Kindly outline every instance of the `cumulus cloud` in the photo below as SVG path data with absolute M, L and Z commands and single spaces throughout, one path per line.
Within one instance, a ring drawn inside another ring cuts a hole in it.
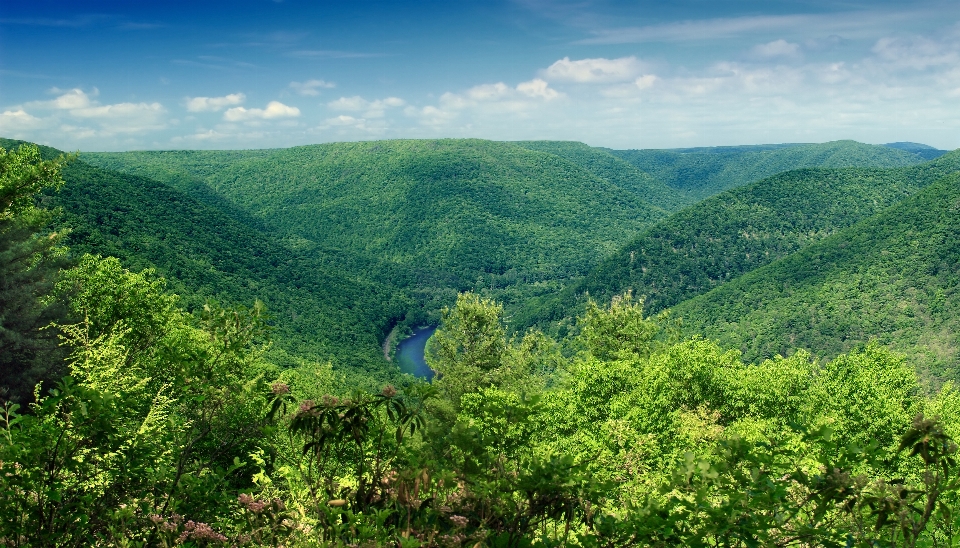
M 647 89 L 651 87 L 656 83 L 659 78 L 653 74 L 647 74 L 639 77 L 634 81 L 634 85 L 641 90 Z
M 97 128 L 69 123 L 60 125 L 61 130 L 80 137 L 107 136 L 117 134 L 140 133 L 167 127 L 166 110 L 160 103 L 129 103 L 131 102 L 102 105 L 94 99 L 100 92 L 95 88 L 89 93 L 77 88 L 66 90 L 54 88 L 49 91 L 59 95 L 52 100 L 29 102 L 15 110 L 7 112 L 13 113 L 8 119 L 21 125 L 28 123 L 34 126 L 55 125 L 60 121 L 62 116 L 68 116 L 76 121 L 96 124 Z M 38 118 L 28 113 L 26 109 L 51 111 L 48 115 Z
M 229 106 L 242 104 L 247 97 L 242 93 L 235 93 L 220 97 L 199 97 L 189 98 L 186 103 L 187 110 L 191 112 L 198 112 L 219 111 Z
M 421 127 L 429 131 L 429 135 L 478 135 L 482 128 L 495 128 L 490 136 L 509 133 L 511 127 L 515 129 L 532 124 L 537 115 L 543 115 L 544 111 L 563 103 L 564 94 L 550 87 L 547 81 L 537 78 L 512 86 L 502 82 L 477 85 L 457 93 L 447 92 L 441 95 L 437 104 L 420 107 L 409 106 L 403 111 L 407 116 L 416 120 Z M 545 134 L 534 124 L 536 133 L 523 134 L 523 138 L 544 138 Z
M 255 108 L 247 109 L 243 107 L 234 107 L 224 112 L 223 120 L 233 122 L 238 122 L 256 120 L 269 120 L 299 117 L 300 111 L 298 108 L 285 105 L 277 101 L 272 101 L 263 109 Z
M 511 87 L 502 82 L 491 84 L 483 84 L 472 87 L 460 94 L 448 92 L 441 96 L 441 102 L 444 106 L 452 108 L 464 108 L 482 103 L 511 102 L 522 101 L 527 103 L 530 99 L 551 100 L 563 96 L 560 92 L 550 88 L 547 82 L 541 79 L 536 79 L 520 83 L 515 87 Z
M 304 96 L 320 96 L 320 89 L 327 89 L 334 88 L 335 84 L 326 81 L 321 79 L 313 79 L 303 82 L 291 82 L 288 86 L 298 94 Z
M 364 120 L 356 118 L 352 116 L 346 115 L 341 115 L 332 118 L 328 118 L 325 122 L 330 125 L 341 126 L 353 126 L 364 123 Z
M 548 80 L 581 83 L 610 83 L 630 81 L 638 76 L 642 71 L 642 63 L 634 56 L 614 59 L 596 58 L 573 60 L 567 57 L 557 61 L 541 72 L 542 76 Z
M 21 108 L 14 110 L 8 110 L 0 113 L 0 127 L 5 132 L 18 132 L 26 130 L 38 129 L 45 126 L 44 120 L 31 115 Z
M 77 118 L 93 120 L 100 124 L 105 131 L 122 133 L 133 133 L 146 131 L 154 129 L 160 129 L 166 126 L 163 115 L 166 111 L 162 105 L 156 103 L 121 103 L 109 105 L 93 106 L 70 110 L 70 115 Z
M 799 44 L 787 42 L 784 38 L 764 44 L 759 44 L 753 47 L 750 52 L 753 57 L 764 59 L 768 59 L 790 57 L 797 57 L 800 53 L 800 48 Z
M 547 82 L 541 79 L 536 79 L 518 84 L 516 89 L 518 92 L 529 97 L 549 100 L 557 98 L 560 94 L 556 90 L 549 88 Z

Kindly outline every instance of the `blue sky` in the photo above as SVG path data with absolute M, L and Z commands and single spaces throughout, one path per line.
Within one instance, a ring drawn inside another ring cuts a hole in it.
M 128 1 L 0 2 L 0 135 L 30 140 L 69 150 L 113 150 L 195 148 L 266 148 L 335 141 L 446 137 L 573 140 L 615 148 L 659 148 L 855 139 L 864 142 L 916 141 L 947 149 L 960 148 L 960 1 L 672 1 L 515 0 L 407 2 L 265 0 L 132 2 Z

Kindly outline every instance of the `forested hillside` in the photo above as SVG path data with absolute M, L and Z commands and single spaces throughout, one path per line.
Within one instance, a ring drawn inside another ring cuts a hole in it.
M 601 302 L 628 290 L 645 297 L 648 310 L 655 312 L 675 305 L 803 248 L 902 200 L 947 174 L 960 170 L 960 153 L 954 152 L 933 161 L 912 167 L 888 170 L 859 168 L 831 169 L 806 169 L 787 172 L 714 196 L 676 214 L 652 227 L 603 262 L 579 283 L 570 287 L 560 301 L 571 302 L 576 294 L 588 293 Z
M 669 212 L 673 212 L 689 204 L 689 196 L 669 186 L 618 157 L 611 151 L 589 146 L 583 143 L 566 141 L 522 141 L 515 144 L 525 148 L 557 155 L 573 163 L 597 176 L 607 180 L 619 187 L 631 191 L 641 198 Z
M 883 168 L 907 166 L 921 162 L 925 159 L 910 152 L 879 145 L 869 145 L 852 141 L 836 141 L 818 144 L 751 146 L 661 150 L 631 150 L 611 152 L 669 186 L 685 193 L 690 202 L 701 200 L 726 190 L 786 171 L 811 167 L 837 168 L 842 167 L 878 167 Z
M 821 355 L 831 357 L 874 339 L 905 354 L 914 365 L 941 378 L 957 379 L 960 366 L 960 290 L 960 175 L 953 174 L 934 183 L 914 197 L 866 219 L 814 245 L 675 307 L 674 312 L 683 317 L 687 329 L 741 349 L 748 361 L 790 352 L 794 348 L 814 349 Z
M 69 230 L 66 241 L 75 257 L 87 253 L 120 258 L 126 267 L 137 271 L 151 267 L 166 279 L 169 289 L 180 296 L 180 305 L 190 310 L 200 310 L 209 298 L 223 305 L 252 306 L 256 300 L 264 301 L 275 329 L 273 359 L 284 366 L 296 365 L 302 360 L 333 361 L 339 370 L 380 378 L 392 377 L 379 346 L 389 329 L 415 307 L 396 289 L 374 281 L 351 278 L 333 266 L 326 265 L 308 250 L 292 248 L 265 232 L 240 223 L 223 212 L 166 185 L 150 179 L 99 169 L 76 159 L 63 169 L 64 189 L 46 198 L 47 205 L 63 208 L 58 224 Z M 60 151 L 44 149 L 45 157 L 55 157 Z M 6 140 L 0 146 L 11 147 L 18 143 Z
M 530 150 L 513 144 L 474 140 L 441 140 L 437 141 L 396 141 L 319 145 L 252 153 L 250 157 L 225 161 L 227 153 L 211 153 L 209 166 L 204 164 L 202 152 L 89 154 L 85 156 L 103 166 L 143 173 L 181 189 L 200 180 L 218 195 L 298 245 L 310 248 L 319 259 L 357 276 L 408 287 L 435 308 L 455 297 L 456 291 L 483 286 L 497 291 L 498 297 L 510 302 L 557 289 L 568 277 L 581 275 L 645 227 L 667 214 L 618 183 L 598 176 L 556 155 Z

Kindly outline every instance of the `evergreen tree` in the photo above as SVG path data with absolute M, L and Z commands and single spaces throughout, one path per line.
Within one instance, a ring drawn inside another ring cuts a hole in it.
M 47 187 L 57 188 L 62 184 L 61 167 L 69 158 L 62 157 L 44 162 L 36 145 L 25 145 L 9 152 L 0 147 L 0 400 L 22 401 L 28 398 L 37 382 L 54 378 L 61 372 L 64 353 L 59 347 L 57 331 L 44 328 L 64 317 L 65 308 L 54 299 L 47 298 L 61 268 L 66 262 L 66 254 L 60 244 L 63 233 L 45 232 L 53 213 L 36 206 L 36 193 Z

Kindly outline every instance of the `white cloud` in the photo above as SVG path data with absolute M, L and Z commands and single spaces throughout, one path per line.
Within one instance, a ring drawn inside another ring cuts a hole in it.
M 581 83 L 609 83 L 630 81 L 639 75 L 643 71 L 642 63 L 634 56 L 614 59 L 596 58 L 573 60 L 567 57 L 557 61 L 547 68 L 541 71 L 541 75 L 548 80 Z
M 224 120 L 232 122 L 236 122 L 256 120 L 268 120 L 297 117 L 301 114 L 298 108 L 285 105 L 277 101 L 270 101 L 265 109 L 237 107 L 231 108 L 224 112 Z
M 186 103 L 187 110 L 191 112 L 199 112 L 218 111 L 229 106 L 242 104 L 247 97 L 242 93 L 235 93 L 220 97 L 199 97 L 189 98 Z
M 513 88 L 501 82 L 490 84 L 483 84 L 472 87 L 460 94 L 448 92 L 443 94 L 440 99 L 440 104 L 447 108 L 461 109 L 482 104 L 508 104 L 519 105 L 551 100 L 564 96 L 559 92 L 550 88 L 547 82 L 541 79 L 534 79 L 527 82 L 522 82 Z
M 878 40 L 872 48 L 872 52 L 883 62 L 899 68 L 909 68 L 917 70 L 922 70 L 932 67 L 949 65 L 954 66 L 960 62 L 960 42 L 955 39 L 935 40 L 928 37 L 918 36 L 911 37 L 885 37 Z
M 769 59 L 781 57 L 797 57 L 800 53 L 800 48 L 799 44 L 787 42 L 785 39 L 778 39 L 778 40 L 763 44 L 758 44 L 751 49 L 752 56 L 763 59 Z
M 358 111 L 367 108 L 371 103 L 359 96 L 354 96 L 352 97 L 340 97 L 339 99 L 327 103 L 328 107 L 335 110 L 346 111 Z
M 158 102 L 148 103 L 121 103 L 102 105 L 92 98 L 99 96 L 99 92 L 95 87 L 89 94 L 78 88 L 67 90 L 53 88 L 49 92 L 61 94 L 52 100 L 29 102 L 13 111 L 21 124 L 27 122 L 35 126 L 59 126 L 61 131 L 72 135 L 76 138 L 103 137 L 119 134 L 133 134 L 162 129 L 169 125 L 165 117 L 167 110 Z M 38 118 L 28 113 L 26 109 L 51 111 L 48 115 Z M 61 122 L 64 115 L 79 123 L 96 124 L 94 127 Z
M 330 89 L 335 87 L 335 84 L 326 81 L 321 79 L 313 79 L 303 82 L 291 82 L 288 86 L 301 96 L 320 96 L 320 89 Z
M 637 87 L 642 90 L 652 87 L 656 82 L 659 78 L 653 74 L 649 74 L 638 77 L 634 82 Z
M 109 133 L 134 133 L 165 128 L 166 124 L 163 115 L 167 112 L 160 103 L 121 103 L 109 105 L 93 106 L 70 110 L 70 115 L 77 118 L 92 120 L 100 124 L 103 130 Z
M 539 98 L 547 100 L 551 100 L 560 96 L 559 92 L 548 87 L 548 83 L 541 79 L 535 79 L 530 81 L 521 83 L 515 89 L 522 94 L 534 98 Z
M 332 118 L 328 118 L 325 122 L 330 125 L 341 126 L 353 126 L 358 125 L 363 123 L 365 121 L 363 119 L 359 119 L 352 116 L 346 115 L 341 115 Z
M 31 115 L 19 107 L 17 110 L 10 110 L 0 113 L 0 131 L 7 132 L 19 132 L 27 130 L 39 129 L 47 125 L 44 120 Z

